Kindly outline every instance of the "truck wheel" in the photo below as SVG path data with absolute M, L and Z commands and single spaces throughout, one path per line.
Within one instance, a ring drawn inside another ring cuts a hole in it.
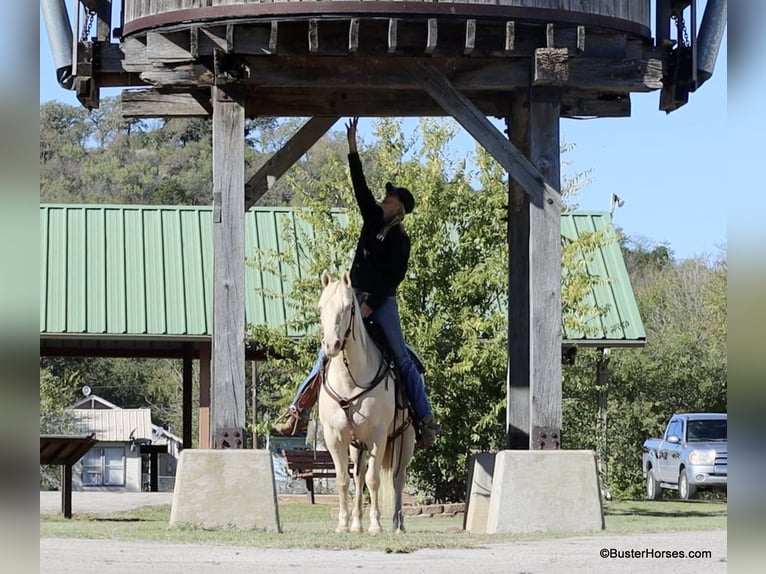
M 660 500 L 662 496 L 662 490 L 657 481 L 654 474 L 653 469 L 650 468 L 647 472 L 646 481 L 646 498 L 649 500 Z
M 697 494 L 697 486 L 689 483 L 687 476 L 686 470 L 682 469 L 680 472 L 678 484 L 678 489 L 679 497 L 684 500 L 691 500 L 696 498 Z

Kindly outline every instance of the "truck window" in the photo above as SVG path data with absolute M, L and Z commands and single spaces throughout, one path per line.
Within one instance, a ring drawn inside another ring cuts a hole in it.
M 706 420 L 690 420 L 688 423 L 688 442 L 700 442 L 723 441 L 727 441 L 727 420 L 717 419 L 710 419 Z
M 682 428 L 681 421 L 677 420 L 673 420 L 669 425 L 667 432 L 667 438 L 674 435 L 682 439 Z

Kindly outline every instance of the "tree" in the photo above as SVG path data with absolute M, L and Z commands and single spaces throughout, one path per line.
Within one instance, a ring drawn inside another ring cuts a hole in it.
M 675 263 L 670 257 L 667 246 L 652 246 L 642 241 L 635 252 L 627 251 L 624 259 L 630 262 L 631 278 L 647 336 L 646 346 L 642 349 L 613 349 L 609 357 L 608 452 L 608 487 L 613 496 L 631 498 L 640 496 L 643 490 L 641 467 L 641 445 L 645 439 L 662 432 L 670 416 L 676 412 L 712 411 L 723 412 L 727 411 L 726 290 L 726 262 L 724 258 L 713 260 L 697 258 Z M 598 388 L 594 380 L 597 360 L 604 360 L 594 350 L 578 354 L 576 365 L 567 369 L 565 377 L 565 393 L 568 397 L 564 405 L 567 443 L 574 448 L 594 448 L 596 437 L 595 407 Z

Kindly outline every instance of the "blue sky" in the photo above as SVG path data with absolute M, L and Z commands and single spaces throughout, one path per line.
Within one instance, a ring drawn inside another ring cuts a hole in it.
M 678 260 L 700 255 L 716 257 L 726 250 L 727 208 L 720 198 L 725 194 L 728 179 L 722 158 L 727 152 L 727 44 L 725 34 L 713 76 L 697 92 L 690 94 L 688 104 L 669 114 L 659 110 L 659 93 L 631 94 L 632 114 L 629 118 L 581 120 L 561 119 L 561 139 L 574 144 L 576 148 L 562 158 L 571 164 L 563 168 L 564 177 L 592 168 L 594 181 L 582 190 L 575 200 L 581 210 L 609 210 L 611 194 L 616 192 L 626 203 L 614 211 L 614 223 L 630 237 L 654 244 L 667 244 Z M 72 105 L 79 105 L 73 93 L 62 88 L 57 84 L 46 32 L 41 21 L 40 34 L 40 103 L 55 100 Z M 472 137 L 463 131 L 456 140 L 456 146 L 468 155 L 475 147 Z M 120 90 L 102 90 L 102 97 L 117 96 Z M 365 127 L 366 120 L 361 120 L 360 130 L 364 139 Z

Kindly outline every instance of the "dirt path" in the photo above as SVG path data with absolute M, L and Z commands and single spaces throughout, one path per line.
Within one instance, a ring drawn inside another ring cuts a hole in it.
M 727 572 L 726 531 L 705 531 L 646 535 L 577 537 L 543 541 L 529 541 L 488 545 L 473 549 L 427 549 L 407 554 L 346 550 L 342 551 L 265 549 L 184 544 L 47 538 L 40 539 L 40 574 L 76 573 L 81 574 L 133 574 L 137 572 L 171 574 L 206 574 L 218 572 L 229 574 L 292 572 L 311 574 L 322 572 L 408 572 L 450 574 L 472 572 L 514 574 L 591 574 L 596 571 L 617 574 L 643 574 L 649 571 L 678 574 L 722 574 Z M 710 551 L 710 558 L 671 558 L 660 556 L 662 552 L 698 551 Z M 601 552 L 611 552 L 624 557 L 602 558 Z

